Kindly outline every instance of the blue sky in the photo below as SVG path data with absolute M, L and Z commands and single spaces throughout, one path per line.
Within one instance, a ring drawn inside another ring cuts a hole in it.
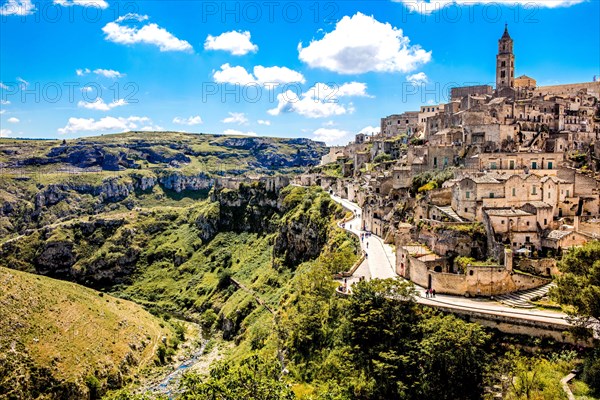
M 532 76 L 541 85 L 592 81 L 594 75 L 600 76 L 600 6 L 598 1 L 573 0 L 525 0 L 468 2 L 464 0 L 284 1 L 190 1 L 32 0 L 0 0 L 0 135 L 11 137 L 68 138 L 129 130 L 159 130 L 313 138 L 331 143 L 346 143 L 360 130 L 374 131 L 382 116 L 417 109 L 421 104 L 445 102 L 448 88 L 457 84 L 493 84 L 497 43 L 506 23 L 515 42 L 516 74 Z

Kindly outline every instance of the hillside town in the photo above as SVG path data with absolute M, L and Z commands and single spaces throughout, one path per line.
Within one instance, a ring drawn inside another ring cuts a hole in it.
M 331 147 L 320 166 L 297 178 L 297 184 L 316 185 L 361 206 L 361 229 L 379 236 L 395 247 L 397 274 L 427 288 L 433 288 L 439 293 L 473 296 L 493 296 L 544 286 L 557 274 L 556 261 L 564 250 L 600 238 L 600 81 L 539 87 L 535 79 L 526 75 L 515 76 L 515 55 L 511 36 L 507 26 L 499 40 L 496 61 L 496 86 L 483 85 L 452 88 L 448 104 L 422 105 L 418 111 L 407 111 L 381 118 L 380 132 L 373 134 L 360 133 L 346 146 Z

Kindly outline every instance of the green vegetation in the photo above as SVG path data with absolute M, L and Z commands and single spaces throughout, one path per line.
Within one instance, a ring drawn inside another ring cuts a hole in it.
M 565 252 L 557 265 L 563 274 L 556 279 L 557 286 L 551 293 L 552 297 L 560 303 L 566 306 L 566 311 L 572 315 L 582 328 L 589 328 L 591 321 L 600 319 L 600 241 L 591 241 L 581 247 L 573 248 Z M 583 378 L 590 387 L 593 393 L 600 396 L 600 355 L 597 351 L 590 354 L 585 362 Z
M 444 182 L 454 177 L 454 168 L 448 168 L 438 171 L 428 171 L 420 173 L 416 175 L 412 178 L 411 191 L 414 193 L 420 193 L 428 191 L 435 189 L 440 188 Z
M 34 398 L 36 393 L 45 398 L 83 398 L 88 391 L 91 398 L 98 398 L 105 388 L 117 388 L 129 380 L 131 376 L 153 362 L 156 348 L 162 337 L 173 336 L 170 329 L 161 327 L 161 322 L 137 305 L 70 283 L 7 269 L 0 267 L 0 331 L 0 398 Z

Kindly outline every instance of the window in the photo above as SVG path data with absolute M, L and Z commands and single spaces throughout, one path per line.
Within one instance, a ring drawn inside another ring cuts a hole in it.
M 501 62 L 501 67 L 505 67 L 506 66 L 506 62 L 504 61 Z
M 510 160 L 509 165 L 509 169 L 513 170 L 515 168 L 515 164 L 514 160 Z
M 501 224 L 504 225 L 505 223 L 504 219 L 503 221 L 502 219 Z
M 570 197 L 570 191 L 568 190 L 566 190 L 566 197 Z
M 544 219 L 544 225 L 547 225 L 547 219 Z
M 470 197 L 470 191 L 466 191 L 466 198 L 469 199 Z
M 506 76 L 506 72 L 505 71 L 501 71 L 501 78 L 505 78 Z
M 537 161 L 532 161 L 531 166 L 532 169 L 537 169 Z
M 532 187 L 532 195 L 536 195 L 537 193 L 536 187 L 534 184 Z
M 525 242 L 528 243 L 530 243 L 530 237 L 528 236 L 525 237 Z
M 553 169 L 553 163 L 554 162 L 550 161 L 548 163 L 548 169 Z
M 491 162 L 491 164 L 490 168 L 494 170 L 497 169 L 497 163 L 495 162 Z
M 490 198 L 494 198 L 494 193 L 492 192 L 490 192 L 489 196 Z
M 548 196 L 547 196 L 549 200 L 551 197 L 551 192 L 548 192 Z
M 516 197 L 516 188 L 512 188 L 512 196 L 515 197 Z
M 466 207 L 464 210 L 465 213 L 469 211 L 468 210 Z

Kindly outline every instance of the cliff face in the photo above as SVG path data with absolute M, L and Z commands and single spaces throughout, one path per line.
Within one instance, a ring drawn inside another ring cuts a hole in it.
M 103 287 L 126 282 L 138 271 L 146 265 L 158 262 L 178 266 L 190 259 L 201 246 L 212 240 L 219 232 L 256 233 L 263 235 L 275 234 L 274 256 L 285 266 L 291 267 L 318 256 L 326 243 L 331 214 L 340 211 L 324 192 L 312 193 L 309 189 L 289 187 L 281 191 L 268 189 L 262 181 L 249 184 L 241 184 L 238 189 L 215 188 L 211 191 L 209 199 L 186 208 L 176 210 L 132 212 L 125 218 L 85 218 L 74 222 L 58 223 L 33 232 L 18 240 L 0 245 L 0 256 L 8 267 L 74 281 L 93 287 Z M 62 187 L 54 186 L 35 201 L 41 205 L 64 200 L 65 192 Z M 102 185 L 101 192 L 114 198 L 136 188 L 129 184 Z M 167 232 L 182 231 L 175 239 L 168 239 Z M 87 187 L 78 190 L 94 190 Z

